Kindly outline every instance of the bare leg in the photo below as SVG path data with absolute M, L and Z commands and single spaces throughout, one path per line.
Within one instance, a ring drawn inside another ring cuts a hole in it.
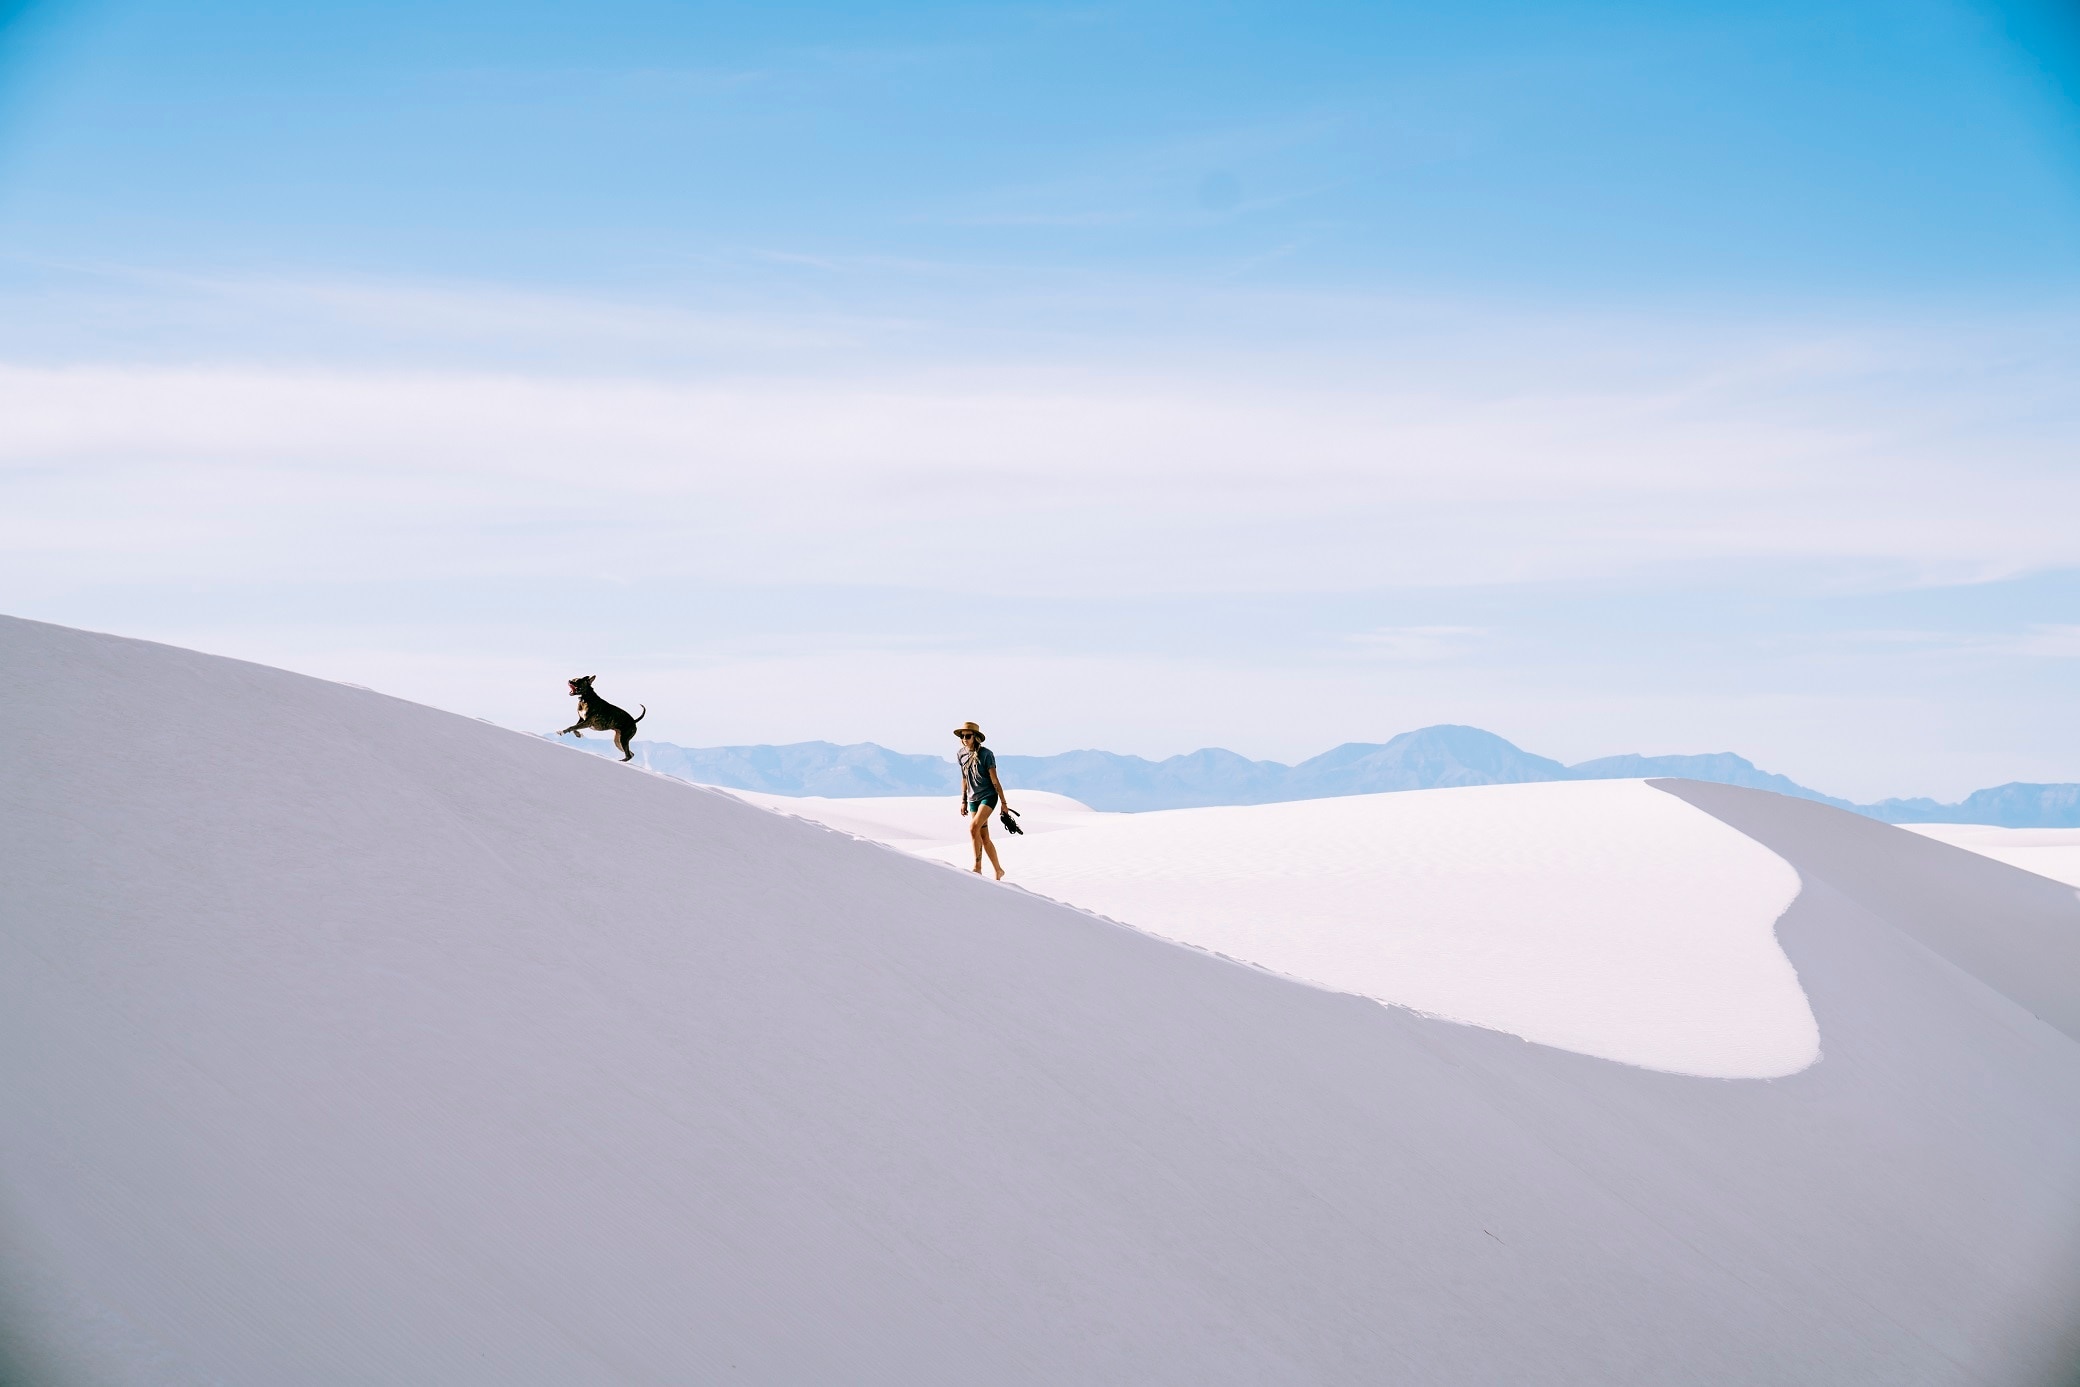
M 971 822 L 971 840 L 975 849 L 975 854 L 973 871 L 979 874 L 982 869 L 982 859 L 986 852 L 997 880 L 1003 879 L 1004 874 L 989 832 L 990 806 L 985 806 L 975 812 Z

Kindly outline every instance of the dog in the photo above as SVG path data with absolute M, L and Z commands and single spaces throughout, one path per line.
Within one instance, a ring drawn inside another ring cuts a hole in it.
M 624 762 L 632 760 L 633 754 L 630 743 L 638 724 L 647 713 L 647 706 L 641 705 L 643 712 L 632 717 L 624 710 L 601 699 L 592 688 L 596 676 L 583 676 L 569 680 L 569 694 L 578 698 L 578 720 L 562 732 L 582 737 L 583 729 L 611 732 Z

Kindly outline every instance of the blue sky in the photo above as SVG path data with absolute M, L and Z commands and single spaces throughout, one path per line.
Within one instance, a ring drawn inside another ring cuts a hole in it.
M 0 610 L 195 644 L 371 685 L 524 727 L 559 723 L 561 678 L 584 671 L 656 710 L 655 735 L 688 743 L 835 738 L 937 750 L 949 723 L 976 716 L 1022 752 L 1094 745 L 1158 756 L 1211 743 L 1284 759 L 1434 721 L 1477 722 L 1554 756 L 1732 749 L 1836 794 L 1957 793 L 2006 779 L 2080 780 L 2080 391 L 2080 31 L 2056 4 L 1249 6 L 182 5 L 104 2 L 0 7 Z

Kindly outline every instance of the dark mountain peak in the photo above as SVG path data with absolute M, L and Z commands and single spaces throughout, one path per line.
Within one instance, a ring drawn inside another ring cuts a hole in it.
M 1401 733 L 1389 739 L 1385 746 L 1392 747 L 1408 744 L 1429 744 L 1468 748 L 1482 747 L 1501 748 L 1521 754 L 1521 749 L 1499 735 L 1471 725 L 1455 724 L 1433 724 Z
M 1139 757 L 1089 750 L 1044 757 L 1005 755 L 999 761 L 1008 787 L 1024 787 L 1059 792 L 1097 808 L 1131 811 L 1164 808 L 1259 802 L 1286 797 L 1276 791 L 1289 769 L 1280 763 L 1253 761 L 1225 749 L 1208 748 L 1155 762 Z
M 1894 823 L 1937 822 L 1975 823 L 2016 827 L 2080 827 L 2080 784 L 2051 784 L 2013 782 L 1976 791 L 1957 804 L 1942 804 L 1926 798 L 1884 800 L 1863 810 L 1873 816 Z
M 1569 769 L 1571 779 L 1679 778 L 1751 787 L 1853 809 L 1849 802 L 1814 791 L 1783 776 L 1761 770 L 1746 758 L 1729 752 L 1706 754 L 1649 756 L 1628 753 L 1579 763 Z
M 1648 756 L 1634 753 L 1604 757 L 1576 764 L 1570 768 L 1580 778 L 1627 778 L 1650 775 L 1684 775 L 1688 778 L 1715 780 L 1725 774 L 1769 775 L 1745 758 L 1730 752 L 1704 754 Z
M 1567 769 L 1558 762 L 1526 752 L 1496 734 L 1466 725 L 1434 725 L 1398 735 L 1385 744 L 1347 744 L 1294 767 L 1294 787 L 1310 794 L 1353 794 L 1417 788 L 1567 779 Z
M 1265 769 L 1274 768 L 1280 771 L 1287 769 L 1282 763 L 1254 760 L 1222 748 L 1203 748 L 1196 751 L 1171 757 L 1161 764 L 1167 766 L 1238 771 L 1249 769 Z

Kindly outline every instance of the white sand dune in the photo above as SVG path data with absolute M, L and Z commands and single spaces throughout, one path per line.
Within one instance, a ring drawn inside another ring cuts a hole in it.
M 1683 781 L 1625 793 L 1676 795 L 1790 863 L 1802 888 L 1774 926 L 1825 1041 L 1819 1062 L 1777 1080 L 1697 1079 L 1616 1063 L 1300 984 L 631 767 L 363 691 L 187 652 L 0 618 L 0 671 L 55 716 L 13 731 L 0 772 L 0 1382 L 112 1384 L 998 1384 L 2021 1384 L 2071 1382 L 2080 1348 L 2080 902 L 2067 886 L 1819 805 Z
M 1306 981 L 1592 1055 L 1685 1074 L 1768 1078 L 1798 1071 L 1818 1057 L 1820 1037 L 1794 971 L 1773 936 L 1776 921 L 1798 893 L 1798 876 L 1779 856 L 1692 806 L 1636 780 L 1487 786 L 1139 814 L 1097 813 L 1055 794 L 1014 793 L 1028 835 L 998 840 L 1021 886 L 1122 922 Z M 738 792 L 741 798 L 962 867 L 973 860 L 953 798 L 848 800 L 802 799 Z
M 2080 889 L 2080 828 L 2009 828 L 1972 824 L 1919 824 L 1902 826 L 1909 831 L 1956 846 Z
M 857 836 L 937 857 L 946 849 L 967 842 L 967 820 L 954 796 L 845 798 L 797 797 L 726 788 L 725 793 L 779 813 L 802 818 Z M 1022 791 L 1015 800 L 1021 824 L 1029 837 L 1132 817 L 1121 814 L 1102 813 L 1068 797 L 1047 791 Z

